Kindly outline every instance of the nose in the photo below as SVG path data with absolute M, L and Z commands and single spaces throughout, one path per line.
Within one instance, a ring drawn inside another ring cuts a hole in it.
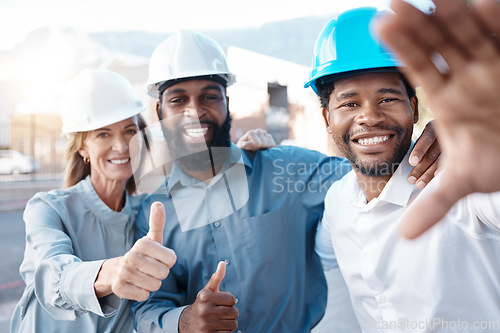
M 362 107 L 362 108 L 356 117 L 356 122 L 360 125 L 370 126 L 371 127 L 379 125 L 385 121 L 385 113 L 376 105 L 367 105 Z
M 207 112 L 203 104 L 197 100 L 196 99 L 192 99 L 189 103 L 184 110 L 184 114 L 185 116 L 194 117 L 201 119 L 206 113 Z
M 113 149 L 118 152 L 120 153 L 124 153 L 128 152 L 129 146 L 129 140 L 123 136 L 121 135 L 116 137 L 113 143 Z

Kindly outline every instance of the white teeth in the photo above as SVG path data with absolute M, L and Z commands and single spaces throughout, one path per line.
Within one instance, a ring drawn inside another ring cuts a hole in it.
M 200 137 L 204 136 L 208 131 L 208 127 L 203 127 L 205 128 L 186 128 L 184 129 L 186 134 L 189 136 L 197 138 Z
M 130 161 L 130 158 L 125 158 L 127 159 L 113 159 L 109 161 L 113 164 L 124 164 Z
M 373 145 L 387 141 L 389 139 L 389 135 L 385 135 L 387 136 L 380 136 L 371 138 L 359 139 L 358 138 L 358 143 L 361 145 Z

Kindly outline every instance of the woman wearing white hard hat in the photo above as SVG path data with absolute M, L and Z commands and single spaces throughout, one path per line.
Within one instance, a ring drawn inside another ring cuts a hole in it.
M 61 95 L 63 133 L 70 137 L 66 152 L 67 164 L 64 181 L 65 189 L 36 194 L 28 203 L 24 213 L 26 228 L 26 251 L 20 271 L 26 285 L 25 291 L 14 312 L 11 324 L 11 332 L 133 332 L 129 299 L 145 300 L 151 291 L 157 290 L 176 259 L 174 251 L 160 245 L 165 218 L 162 205 L 153 203 L 150 234 L 134 243 L 134 219 L 143 196 L 134 196 L 135 187 L 130 161 L 129 142 L 139 131 L 140 116 L 143 106 L 130 83 L 120 75 L 107 70 L 85 70 L 66 85 Z

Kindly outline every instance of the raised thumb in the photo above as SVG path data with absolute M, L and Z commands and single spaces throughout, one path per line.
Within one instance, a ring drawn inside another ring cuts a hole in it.
M 220 285 L 225 276 L 226 270 L 226 264 L 224 261 L 220 261 L 218 264 L 216 272 L 212 275 L 209 281 L 205 287 L 205 288 L 210 290 L 214 292 L 218 292 L 220 287 Z
M 151 206 L 150 212 L 149 225 L 149 230 L 147 236 L 150 240 L 163 244 L 163 234 L 166 217 L 165 216 L 165 212 L 163 204 L 160 202 L 154 202 Z

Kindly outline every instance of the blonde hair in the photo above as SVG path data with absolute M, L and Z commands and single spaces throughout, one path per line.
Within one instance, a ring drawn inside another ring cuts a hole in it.
M 66 147 L 64 160 L 66 164 L 64 173 L 63 184 L 63 188 L 68 188 L 75 185 L 79 182 L 87 177 L 90 173 L 90 164 L 85 164 L 82 157 L 79 152 L 83 147 L 86 140 L 91 132 L 90 130 L 86 132 L 69 133 L 69 141 Z M 134 194 L 136 190 L 136 185 L 133 175 L 127 180 L 126 189 L 129 194 Z M 136 118 L 138 123 L 139 131 L 143 131 L 146 126 L 146 123 L 144 119 L 141 115 L 137 115 Z

